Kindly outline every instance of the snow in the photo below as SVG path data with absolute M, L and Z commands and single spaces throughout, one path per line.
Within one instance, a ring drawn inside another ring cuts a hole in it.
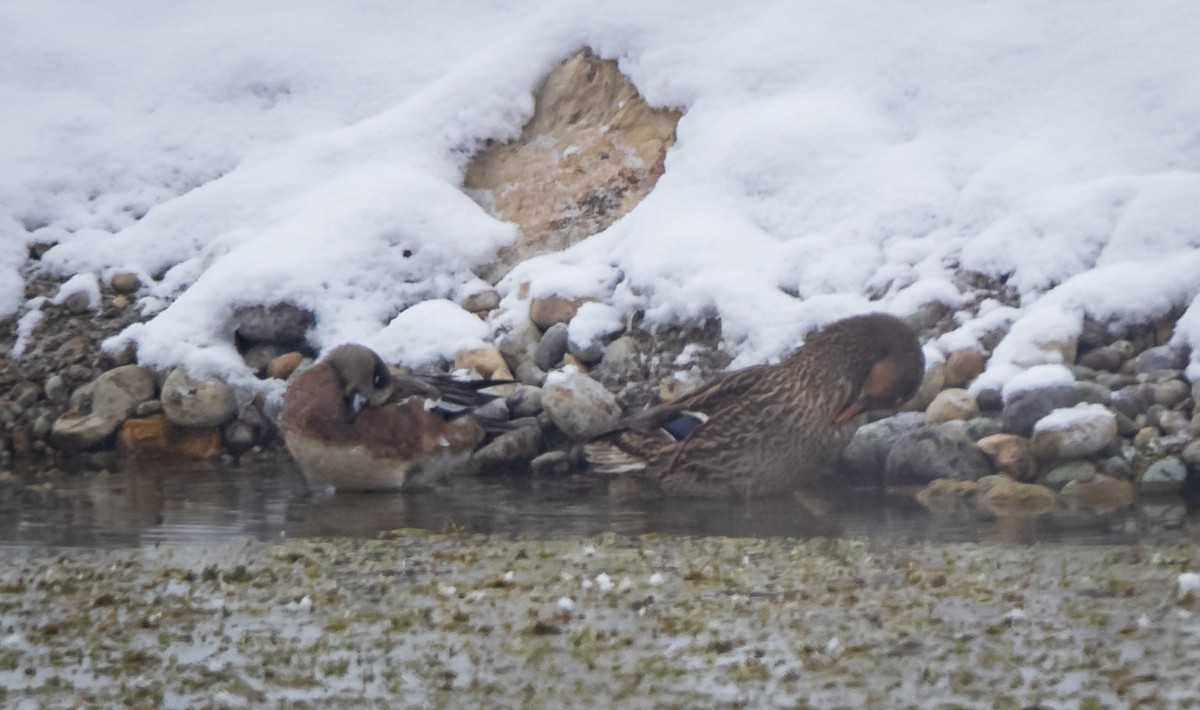
M 1006 402 L 1016 393 L 1029 390 L 1042 389 L 1062 385 L 1069 385 L 1075 382 L 1074 376 L 1068 368 L 1062 365 L 1039 365 L 1020 372 L 1007 380 L 1003 388 L 1003 395 Z
M 1085 315 L 1112 324 L 1142 322 L 1182 310 L 1176 339 L 1192 347 L 1191 378 L 1200 371 L 1200 146 L 1194 122 L 1200 111 L 1200 14 L 1191 0 L 1153 0 L 1136 6 L 1114 0 L 889 3 L 881 0 L 766 1 L 755 4 L 560 0 L 429 3 L 210 2 L 201 6 L 140 0 L 0 4 L 0 91 L 0 316 L 35 313 L 22 288 L 28 274 L 97 279 L 128 270 L 143 278 L 139 304 L 154 320 L 125 330 L 109 347 L 136 341 L 141 362 L 164 367 L 179 364 L 260 388 L 233 348 L 231 316 L 240 306 L 289 300 L 316 313 L 312 344 L 323 350 L 348 340 L 370 344 L 389 360 L 428 364 L 487 341 L 534 295 L 598 297 L 571 326 L 575 342 L 587 342 L 640 308 L 652 327 L 720 316 L 733 367 L 778 359 L 816 326 L 853 313 L 877 309 L 906 316 L 935 301 L 955 310 L 958 329 L 937 340 L 937 349 L 979 348 L 988 334 L 1011 326 L 978 386 L 998 387 L 1029 369 L 1060 364 Z M 650 103 L 684 109 L 662 179 L 645 201 L 613 226 L 566 251 L 529 260 L 498 284 L 504 313 L 485 323 L 452 303 L 486 287 L 472 272 L 517 235 L 515 227 L 494 219 L 460 190 L 468 158 L 484 141 L 514 138 L 532 110 L 531 90 L 555 64 L 585 45 L 616 61 Z M 1006 280 L 1013 300 L 977 303 L 959 268 Z M 58 242 L 39 262 L 27 262 L 29 244 Z
M 1091 403 L 1084 403 L 1073 407 L 1056 409 L 1037 421 L 1034 427 L 1034 432 L 1079 430 L 1083 429 L 1092 430 L 1102 430 L 1113 421 L 1114 416 L 1112 412 L 1102 405 Z

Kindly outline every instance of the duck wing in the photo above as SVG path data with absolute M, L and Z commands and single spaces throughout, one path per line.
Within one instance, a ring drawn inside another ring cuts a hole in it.
M 435 409 L 444 415 L 451 417 L 467 412 L 502 396 L 483 391 L 496 385 L 513 384 L 514 380 L 463 380 L 447 374 L 434 374 L 432 375 L 393 375 L 394 393 L 390 402 L 400 402 L 412 396 L 418 396 L 425 399 L 427 408 Z
M 661 428 L 678 441 L 685 439 L 711 418 L 718 418 L 729 409 L 744 405 L 745 400 L 769 389 L 769 376 L 778 366 L 759 365 L 728 373 L 677 399 L 623 419 L 618 428 L 646 433 Z

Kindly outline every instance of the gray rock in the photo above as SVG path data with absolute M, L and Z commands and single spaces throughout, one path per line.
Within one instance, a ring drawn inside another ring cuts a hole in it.
M 168 420 L 178 425 L 192 427 L 208 427 L 219 426 L 237 413 L 237 404 L 234 390 L 221 379 L 214 376 L 198 379 L 191 377 L 184 368 L 180 367 L 172 371 L 163 383 L 161 401 Z
M 1189 466 L 1193 468 L 1200 469 L 1200 439 L 1192 439 L 1184 448 L 1181 454 L 1183 461 Z
M 1086 461 L 1069 461 L 1053 468 L 1044 475 L 1040 482 L 1055 491 L 1059 491 L 1070 482 L 1080 480 L 1086 480 L 1093 476 L 1097 473 L 1097 468 L 1093 463 Z
M 1110 403 L 1111 408 L 1132 419 L 1146 412 L 1149 407 L 1155 403 L 1155 390 L 1153 385 L 1147 384 L 1138 384 L 1121 388 L 1113 393 Z
M 49 443 L 59 451 L 76 452 L 96 447 L 107 441 L 115 432 L 121 422 L 112 418 L 93 414 L 60 417 L 54 423 L 49 435 Z
M 1107 387 L 1097 382 L 1079 381 L 1073 385 L 1077 392 L 1081 403 L 1093 403 L 1105 405 L 1109 404 L 1112 396 L 1112 391 Z
M 1183 486 L 1187 476 L 1187 469 L 1184 463 L 1178 457 L 1169 456 L 1148 467 L 1142 474 L 1139 481 L 1139 492 L 1145 494 L 1178 494 Z
M 472 457 L 472 464 L 479 468 L 488 469 L 523 461 L 529 461 L 541 452 L 544 442 L 543 430 L 538 426 L 519 426 L 514 429 L 504 433 L 476 451 Z
M 1089 351 L 1078 357 L 1078 364 L 1097 370 L 1104 370 L 1110 372 L 1117 372 L 1126 361 L 1132 356 L 1133 348 L 1132 343 L 1126 340 L 1121 340 Z
M 118 294 L 127 295 L 135 294 L 141 286 L 141 281 L 137 274 L 129 272 L 121 272 L 113 275 L 110 281 L 111 288 Z
M 135 416 L 141 418 L 148 417 L 163 411 L 162 401 L 157 399 L 153 399 L 142 402 L 136 406 L 134 413 Z
M 1140 427 L 1135 420 L 1118 411 L 1114 411 L 1118 433 L 1124 437 L 1131 437 L 1136 434 Z
M 1096 378 L 1096 382 L 1107 387 L 1112 391 L 1118 390 L 1129 386 L 1138 384 L 1139 382 L 1136 376 L 1116 373 L 1099 373 Z
M 992 473 L 991 463 L 987 457 L 959 427 L 927 424 L 898 438 L 888 455 L 885 467 L 885 479 L 888 485 L 915 484 L 924 484 L 935 479 L 975 480 Z
M 1164 370 L 1183 370 L 1188 364 L 1188 349 L 1180 345 L 1168 344 L 1147 349 L 1137 356 L 1135 360 L 1135 373 L 1149 373 Z
M 1122 480 L 1133 480 L 1133 471 L 1128 461 L 1120 456 L 1112 456 L 1104 460 L 1101 468 L 1101 472 L 1110 477 Z
M 62 376 L 58 374 L 54 374 L 47 379 L 44 385 L 44 392 L 47 400 L 56 403 L 64 403 L 68 401 L 70 397 L 70 391 L 66 382 Z
M 241 355 L 248 368 L 260 377 L 266 374 L 268 366 L 278 357 L 292 351 L 289 347 L 276 343 L 256 343 L 250 347 Z
M 552 370 L 560 364 L 568 349 L 568 325 L 564 323 L 556 323 L 548 328 L 540 339 L 534 354 L 534 362 L 541 369 L 545 371 Z
M 462 299 L 459 304 L 464 310 L 474 313 L 484 313 L 495 309 L 499 307 L 501 299 L 500 295 L 495 289 L 489 289 L 471 295 Z
M 86 292 L 78 291 L 69 295 L 63 302 L 64 307 L 72 314 L 82 314 L 90 310 L 92 306 L 90 297 Z
M 10 396 L 20 411 L 24 411 L 30 408 L 40 398 L 40 388 L 29 382 L 22 382 L 15 386 L 10 394 Z
M 543 334 L 532 321 L 526 319 L 510 330 L 502 334 L 496 342 L 497 348 L 513 372 L 517 373 L 523 363 L 534 364 L 534 356 Z
M 606 345 L 604 339 L 596 339 L 586 345 L 580 345 L 568 338 L 567 344 L 569 353 L 580 361 L 590 366 L 601 361 L 604 355 Z
M 966 421 L 966 434 L 974 441 L 978 441 L 981 439 L 1001 433 L 1003 430 L 1002 422 L 998 419 L 993 417 L 976 417 Z
M 1190 392 L 1191 388 L 1183 381 L 1176 379 L 1172 379 L 1153 385 L 1155 402 L 1168 408 L 1172 408 L 1181 403 L 1190 396 Z
M 43 439 L 47 437 L 52 428 L 53 419 L 47 412 L 42 412 L 35 417 L 30 428 L 32 436 L 36 439 Z
M 905 411 L 924 411 L 943 388 L 945 383 L 945 361 L 929 364 L 926 368 L 921 385 L 914 397 L 900 407 Z
M 547 373 L 530 360 L 524 360 L 517 368 L 515 372 L 515 377 L 520 383 L 540 388 L 544 383 L 547 377 Z
M 1045 460 L 1064 460 L 1086 457 L 1104 450 L 1116 436 L 1117 428 L 1114 414 L 1102 405 L 1092 404 L 1082 404 L 1075 407 L 1055 411 L 1036 423 L 1031 440 L 1032 449 L 1036 457 Z
M 571 457 L 566 451 L 549 451 L 534 458 L 530 463 L 530 469 L 535 475 L 544 476 L 558 476 L 568 474 L 571 468 Z
M 607 345 L 599 365 L 596 369 L 596 375 L 600 381 L 613 386 L 639 378 L 641 364 L 635 339 L 630 336 L 622 336 Z
M 1068 408 L 1080 403 L 1081 392 L 1072 384 L 1061 384 L 1041 388 L 1022 390 L 1008 396 L 1003 407 L 1002 418 L 1005 431 L 1029 437 L 1032 432 L 1035 423 L 1055 409 Z
M 140 403 L 155 397 L 156 381 L 153 371 L 137 365 L 125 365 L 106 372 L 96 379 L 91 388 L 91 413 L 112 419 L 120 423 L 132 414 Z
M 976 401 L 981 411 L 1000 411 L 1003 407 L 1003 401 L 1002 392 L 997 389 L 987 388 L 976 393 Z
M 254 447 L 258 442 L 258 431 L 249 423 L 234 419 L 222 428 L 222 441 L 225 449 L 236 456 L 240 456 Z
M 290 346 L 296 346 L 304 343 L 307 332 L 315 322 L 315 317 L 312 312 L 289 303 L 278 303 L 270 306 L 259 305 L 241 308 L 234 313 L 233 320 L 236 332 L 239 336 L 253 343 L 275 343 Z
M 502 424 L 506 422 L 510 419 L 510 412 L 505 398 L 498 398 L 487 402 L 474 410 L 473 413 L 478 419 L 485 423 L 491 423 Z
M 543 410 L 542 401 L 542 392 L 540 387 L 523 384 L 518 387 L 505 399 L 512 417 L 528 417 L 535 416 Z
M 926 422 L 923 414 L 919 412 L 904 412 L 860 426 L 854 433 L 850 441 L 841 454 L 839 469 L 848 482 L 855 485 L 877 484 L 881 481 L 889 452 L 901 436 L 925 426 Z
M 623 413 L 614 396 L 597 381 L 580 372 L 570 372 L 548 379 L 542 397 L 544 410 L 556 427 L 573 439 L 581 442 L 613 429 Z
M 1156 425 L 1168 435 L 1174 435 L 1190 430 L 1190 421 L 1186 415 L 1182 412 L 1177 410 L 1166 410 L 1159 414 Z

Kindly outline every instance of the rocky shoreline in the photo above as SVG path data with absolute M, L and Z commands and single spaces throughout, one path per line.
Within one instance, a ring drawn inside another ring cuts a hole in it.
M 1171 343 L 1171 319 L 1114 331 L 1088 322 L 1081 336 L 1049 344 L 1069 366 L 1035 366 L 1001 391 L 968 387 L 986 366 L 990 351 L 956 350 L 929 364 L 921 390 L 902 412 L 861 426 L 843 455 L 841 475 L 851 485 L 925 486 L 919 500 L 932 507 L 1046 512 L 1061 504 L 1104 510 L 1128 506 L 1139 496 L 1189 496 L 1200 467 L 1200 418 L 1194 408 L 1200 392 L 1183 377 L 1189 353 Z M 106 354 L 100 343 L 142 317 L 134 301 L 140 283 L 133 275 L 117 275 L 102 286 L 98 299 L 52 297 L 60 284 L 39 277 L 29 280 L 27 297 L 41 298 L 41 319 L 30 328 L 6 322 L 0 348 L 11 353 L 21 337 L 20 354 L 0 364 L 0 469 L 31 473 L 119 468 L 125 462 L 201 463 L 283 453 L 271 400 L 261 392 L 238 392 L 217 377 L 195 378 L 181 368 L 160 372 L 138 365 L 133 348 Z M 724 368 L 730 360 L 719 349 L 720 327 L 712 321 L 699 328 L 651 331 L 634 320 L 580 342 L 572 337 L 571 321 L 588 300 L 552 297 L 527 299 L 528 319 L 496 337 L 495 345 L 461 352 L 440 368 L 474 377 L 517 380 L 520 384 L 496 386 L 499 397 L 478 413 L 510 429 L 488 442 L 473 457 L 474 472 L 529 470 L 535 475 L 567 475 L 573 470 L 572 447 L 611 426 L 624 411 L 681 394 Z M 290 304 L 242 309 L 233 315 L 234 339 L 249 368 L 264 380 L 285 380 L 312 361 L 313 350 L 304 339 L 313 315 Z M 933 305 L 909 319 L 925 343 L 954 328 L 954 315 Z M 495 316 L 501 300 L 494 291 L 464 298 L 460 305 L 486 319 Z M 985 344 L 999 343 L 1003 331 L 984 337 Z

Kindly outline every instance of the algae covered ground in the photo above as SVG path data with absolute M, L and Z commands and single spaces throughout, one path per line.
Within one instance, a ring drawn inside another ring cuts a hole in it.
M 124 549 L 0 550 L 0 703 L 6 707 L 768 707 L 1019 708 L 1200 707 L 1200 617 L 1186 588 L 1200 556 L 1191 542 L 1128 546 L 944 544 L 885 545 L 860 541 L 609 535 L 564 541 L 399 530 L 377 540 L 298 540 Z

